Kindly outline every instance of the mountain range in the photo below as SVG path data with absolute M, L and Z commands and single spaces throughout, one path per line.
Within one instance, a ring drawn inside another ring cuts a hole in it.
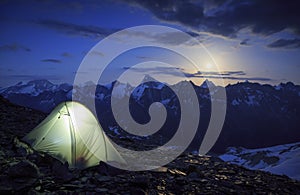
M 279 175 L 257 170 L 250 170 L 241 166 L 222 161 L 217 156 L 191 154 L 184 152 L 174 160 L 168 164 L 155 170 L 147 171 L 130 171 L 120 170 L 110 166 L 104 162 L 100 162 L 99 165 L 82 170 L 70 168 L 65 164 L 45 153 L 33 150 L 30 146 L 21 141 L 23 136 L 29 132 L 48 115 L 39 111 L 13 104 L 0 96 L 0 191 L 1 194 L 71 194 L 75 193 L 82 194 L 88 193 L 91 194 L 188 194 L 263 194 L 267 193 L 274 194 L 300 194 L 300 182 L 292 179 L 286 176 Z M 297 150 L 299 153 L 299 145 L 294 144 L 273 148 L 268 152 L 258 152 L 265 149 L 259 149 L 256 153 L 245 149 L 245 154 L 240 156 L 250 162 L 257 163 L 257 158 L 275 165 L 283 164 L 284 160 L 288 160 L 290 166 L 285 166 L 287 171 L 297 170 L 291 163 L 291 158 L 297 159 Z M 238 155 L 233 148 L 228 150 L 228 155 Z M 128 139 L 123 141 L 131 145 L 133 140 Z
M 87 98 L 95 98 L 95 101 L 99 123 L 112 139 L 115 137 L 121 138 L 134 137 L 136 144 L 141 144 L 146 140 L 151 140 L 154 148 L 168 141 L 174 134 L 178 126 L 180 118 L 180 107 L 179 100 L 170 88 L 165 84 L 153 81 L 143 83 L 134 89 L 130 84 L 126 84 L 114 82 L 106 85 L 97 85 L 95 95 L 90 90 L 95 87 L 95 83 L 89 82 L 81 86 L 74 86 L 65 83 L 61 84 L 54 84 L 46 80 L 34 80 L 26 83 L 22 82 L 12 86 L 0 89 L 0 94 L 11 102 L 23 106 L 49 113 L 53 108 L 61 102 L 72 99 L 72 92 L 76 99 Z M 220 137 L 210 152 L 223 153 L 230 146 L 238 147 L 255 148 L 269 147 L 275 145 L 291 143 L 300 141 L 300 86 L 294 84 L 290 82 L 280 84 L 276 86 L 272 86 L 267 84 L 251 83 L 246 81 L 226 86 L 227 106 L 225 122 Z M 133 136 L 121 129 L 115 120 L 111 108 L 111 96 L 113 88 L 116 96 L 121 99 L 125 96 L 130 97 L 130 111 L 134 119 L 140 123 L 147 123 L 150 119 L 148 111 L 149 106 L 154 102 L 161 102 L 166 108 L 168 116 L 165 123 L 159 132 L 147 137 L 137 136 Z M 211 93 L 215 93 L 222 88 L 207 80 L 202 85 L 198 86 L 189 81 L 182 81 L 174 85 L 174 88 L 179 90 L 183 88 L 188 84 L 192 84 L 198 98 L 200 111 L 200 116 L 198 130 L 194 139 L 190 145 L 189 150 L 197 150 L 206 131 L 211 115 L 211 101 L 218 101 L 216 100 L 211 100 Z M 129 91 L 133 91 L 131 95 Z

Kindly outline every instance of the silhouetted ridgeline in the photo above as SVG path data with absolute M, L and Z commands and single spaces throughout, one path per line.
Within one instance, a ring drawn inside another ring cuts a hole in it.
M 244 82 L 226 86 L 227 98 L 227 111 L 225 123 L 220 137 L 212 151 L 215 152 L 224 152 L 228 146 L 242 146 L 248 148 L 258 148 L 300 141 L 300 87 L 290 82 L 280 84 L 276 86 L 258 84 L 258 83 Z M 95 98 L 98 112 L 98 119 L 105 131 L 113 137 L 125 137 L 136 138 L 137 142 L 143 143 L 145 139 L 142 137 L 132 136 L 119 128 L 113 117 L 110 104 L 112 85 L 117 95 L 120 99 L 124 96 L 131 96 L 130 103 L 130 107 L 133 118 L 140 123 L 145 123 L 149 121 L 148 109 L 150 104 L 158 100 L 166 106 L 168 113 L 167 120 L 159 134 L 146 138 L 153 141 L 154 147 L 161 144 L 171 138 L 178 126 L 180 115 L 180 106 L 176 95 L 166 85 L 156 82 L 147 82 L 138 86 L 134 91 L 133 94 L 129 94 L 131 86 L 127 84 L 122 84 L 114 85 L 115 83 L 103 86 L 98 84 L 96 94 L 91 93 L 91 89 L 94 83 L 88 83 L 83 86 L 72 86 L 68 84 L 64 84 L 56 85 L 46 80 L 36 80 L 26 83 L 22 83 L 6 88 L 0 90 L 0 93 L 7 99 L 16 104 L 43 111 L 44 112 L 49 112 L 62 101 L 71 100 L 73 91 L 77 99 L 86 98 Z M 190 150 L 197 150 L 204 134 L 207 128 L 211 113 L 210 107 L 211 103 L 210 96 L 210 92 L 207 87 L 208 82 L 212 93 L 217 91 L 221 88 L 214 85 L 208 81 L 199 86 L 193 85 L 198 96 L 201 110 L 200 121 L 198 132 L 190 147 Z M 179 90 L 186 85 L 188 81 L 183 81 L 173 86 Z
M 226 163 L 215 157 L 183 154 L 175 160 L 164 167 L 151 171 L 146 171 L 132 172 L 119 170 L 102 163 L 100 165 L 83 170 L 70 169 L 59 161 L 46 154 L 42 154 L 33 150 L 19 140 L 43 119 L 46 115 L 40 112 L 30 109 L 15 105 L 0 97 L 0 163 L 0 194 L 17 193 L 23 194 L 50 193 L 57 193 L 61 194 L 74 193 L 131 194 L 181 194 L 185 193 L 196 194 L 203 193 L 222 194 L 235 193 L 239 194 L 252 193 L 259 194 L 263 193 L 282 194 L 300 194 L 300 183 L 285 176 L 280 176 L 260 171 L 254 171 L 243 168 L 239 166 Z

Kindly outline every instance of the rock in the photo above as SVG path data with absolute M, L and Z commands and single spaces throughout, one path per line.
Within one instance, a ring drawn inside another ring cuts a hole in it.
M 113 180 L 112 179 L 112 177 L 108 176 L 97 175 L 96 178 L 99 182 L 105 182 Z
M 103 175 L 114 176 L 119 175 L 124 173 L 124 170 L 119 169 L 109 165 L 109 164 L 106 163 L 101 161 L 98 166 L 97 168 L 97 172 Z
M 187 173 L 189 174 L 190 173 L 198 171 L 197 170 L 197 166 L 193 164 L 189 165 L 188 164 L 188 168 Z
M 174 180 L 176 180 L 176 184 L 178 185 L 182 185 L 187 183 L 187 181 L 185 177 L 181 176 L 178 177 Z
M 14 148 L 16 151 L 17 156 L 21 156 L 26 157 L 28 155 L 33 153 L 33 150 L 26 144 L 22 142 L 16 137 L 15 137 L 13 141 L 13 144 Z
M 147 194 L 143 189 L 139 188 L 131 188 L 130 190 L 130 194 L 133 195 L 146 195 Z
M 11 166 L 8 171 L 8 176 L 12 178 L 27 177 L 35 178 L 39 177 L 39 170 L 36 165 L 27 160 L 25 160 Z
M 174 174 L 186 176 L 186 173 L 183 172 L 179 170 L 175 169 L 168 169 L 168 171 L 172 174 Z
M 98 193 L 104 193 L 108 192 L 108 189 L 106 188 L 97 188 L 94 190 Z
M 23 161 L 15 163 L 12 163 L 7 172 L 8 176 L 7 180 L 5 182 L 6 187 L 11 188 L 13 189 L 11 190 L 18 191 L 23 190 L 31 187 L 35 184 L 39 176 L 40 175 L 39 170 L 36 165 L 31 162 L 27 160 L 23 160 Z M 0 182 L 3 183 L 3 182 L 4 181 Z
M 39 186 L 35 187 L 36 192 L 37 191 L 40 191 L 41 190 L 41 186 Z
M 291 179 L 285 176 L 275 175 L 260 171 L 249 170 L 229 163 L 225 163 L 216 158 L 208 156 L 190 155 L 184 153 L 168 164 L 163 167 L 150 171 L 142 171 L 136 172 L 120 170 L 102 162 L 97 166 L 81 170 L 77 169 L 69 169 L 67 164 L 64 164 L 47 154 L 35 151 L 31 152 L 31 148 L 24 145 L 18 140 L 13 138 L 17 136 L 21 137 L 39 123 L 38 117 L 42 114 L 38 112 L 36 116 L 29 118 L 30 125 L 19 122 L 10 115 L 14 114 L 19 115 L 19 109 L 12 109 L 8 112 L 4 121 L 0 127 L 0 194 L 9 194 L 13 193 L 20 194 L 113 194 L 251 194 L 300 194 L 300 182 Z M 27 115 L 32 116 L 33 111 L 27 112 L 23 111 L 23 116 Z M 7 121 L 9 118 L 13 119 L 8 125 Z M 4 107 L 0 105 L 0 110 Z
M 188 175 L 188 180 L 191 181 L 200 181 L 201 180 L 198 173 L 197 172 L 193 172 Z
M 72 173 L 70 172 L 68 168 L 68 164 L 66 163 L 64 164 L 57 160 L 56 162 L 55 160 L 52 166 L 52 172 L 56 179 L 64 181 L 68 181 L 72 179 L 73 177 Z
M 131 181 L 131 184 L 134 186 L 140 187 L 144 189 L 148 187 L 149 183 L 149 178 L 147 176 L 143 175 L 137 175 L 139 176 L 135 176 Z
M 150 171 L 157 172 L 166 173 L 168 170 L 168 168 L 166 167 L 161 167 L 157 168 Z

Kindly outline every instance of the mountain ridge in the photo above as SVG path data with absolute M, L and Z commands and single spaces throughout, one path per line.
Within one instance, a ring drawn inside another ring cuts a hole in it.
M 61 194 L 76 193 L 127 194 L 178 194 L 190 193 L 193 194 L 226 194 L 231 193 L 243 194 L 254 193 L 259 194 L 263 193 L 296 194 L 300 192 L 300 182 L 291 179 L 285 176 L 281 176 L 259 171 L 250 170 L 237 165 L 233 165 L 222 161 L 216 157 L 210 156 L 201 156 L 184 153 L 166 166 L 150 171 L 139 171 L 139 172 L 119 170 L 101 162 L 97 166 L 82 170 L 73 169 L 69 169 L 67 165 L 50 156 L 45 153 L 35 151 L 27 145 L 19 140 L 45 117 L 43 113 L 13 104 L 0 97 L 1 120 L 0 153 L 0 192 L 4 194 L 16 193 L 23 194 L 56 193 Z M 27 118 L 22 120 L 19 119 L 25 117 Z
M 289 82 L 280 84 L 276 86 L 249 82 L 240 82 L 233 85 L 229 85 L 225 88 L 227 95 L 227 112 L 223 129 L 219 138 L 212 151 L 223 153 L 227 147 L 234 146 L 240 146 L 248 148 L 263 147 L 268 147 L 274 145 L 291 143 L 300 141 L 300 133 L 298 128 L 300 124 L 300 86 Z M 57 105 L 63 101 L 71 100 L 73 94 L 79 102 L 82 98 L 94 99 L 98 109 L 97 113 L 99 121 L 105 131 L 111 134 L 111 137 L 118 136 L 133 137 L 122 130 L 115 121 L 111 109 L 111 95 L 115 82 L 107 85 L 97 85 L 95 95 L 90 91 L 96 87 L 90 83 L 84 86 L 72 86 L 68 84 L 51 84 L 44 80 L 38 80 L 9 87 L 0 90 L 0 94 L 14 103 L 28 107 L 41 110 L 48 113 Z M 150 120 L 148 112 L 148 108 L 154 101 L 159 101 L 167 108 L 169 117 L 162 129 L 160 136 L 166 138 L 155 145 L 163 144 L 169 139 L 173 132 L 177 127 L 178 123 L 171 122 L 180 120 L 180 106 L 176 95 L 165 85 L 154 82 L 148 82 L 138 86 L 134 90 L 129 84 L 117 83 L 120 88 L 119 98 L 123 98 L 124 95 L 131 96 L 130 101 L 132 117 L 137 121 L 144 123 Z M 201 87 L 191 83 L 198 97 L 200 113 L 200 122 L 197 133 L 189 148 L 192 150 L 197 150 L 206 130 L 210 119 L 211 109 L 211 103 L 210 92 L 206 87 Z M 181 81 L 173 86 L 179 90 L 186 85 L 188 81 Z M 221 87 L 219 86 L 211 86 L 211 92 L 217 92 Z M 138 139 L 144 140 L 143 136 Z M 135 92 L 130 95 L 130 91 Z

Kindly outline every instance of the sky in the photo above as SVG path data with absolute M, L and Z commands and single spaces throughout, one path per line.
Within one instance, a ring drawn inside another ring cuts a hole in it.
M 135 0 L 88 0 L 84 1 L 36 0 L 21 1 L 13 0 L 2 0 L 0 6 L 0 87 L 10 86 L 22 81 L 28 81 L 36 79 L 46 79 L 54 83 L 73 83 L 76 74 L 83 59 L 92 48 L 106 37 L 124 29 L 141 25 L 162 25 L 183 31 L 198 41 L 201 45 L 190 44 L 188 39 L 180 39 L 176 33 L 161 32 L 152 36 L 145 34 L 138 33 L 134 36 L 125 35 L 127 41 L 137 40 L 141 41 L 149 39 L 160 43 L 167 47 L 176 47 L 186 51 L 195 58 L 198 69 L 190 69 L 182 57 L 167 50 L 159 48 L 141 48 L 126 52 L 112 61 L 103 78 L 103 83 L 112 81 L 135 64 L 151 60 L 182 64 L 178 69 L 183 72 L 186 78 L 200 85 L 205 78 L 217 83 L 221 79 L 226 84 L 246 81 L 264 83 L 275 85 L 290 81 L 300 85 L 300 5 L 299 1 L 269 0 L 188 0 L 184 1 L 180 0 L 145 0 L 141 1 Z M 151 73 L 163 74 L 167 72 L 172 78 L 181 76 L 171 73 L 164 68 L 149 64 L 147 68 L 142 70 L 133 68 L 137 72 L 149 71 Z M 106 53 L 99 53 L 100 59 L 115 52 L 113 48 L 107 48 Z M 196 52 L 198 46 L 206 49 L 202 53 Z M 89 74 L 85 73 L 88 79 Z

